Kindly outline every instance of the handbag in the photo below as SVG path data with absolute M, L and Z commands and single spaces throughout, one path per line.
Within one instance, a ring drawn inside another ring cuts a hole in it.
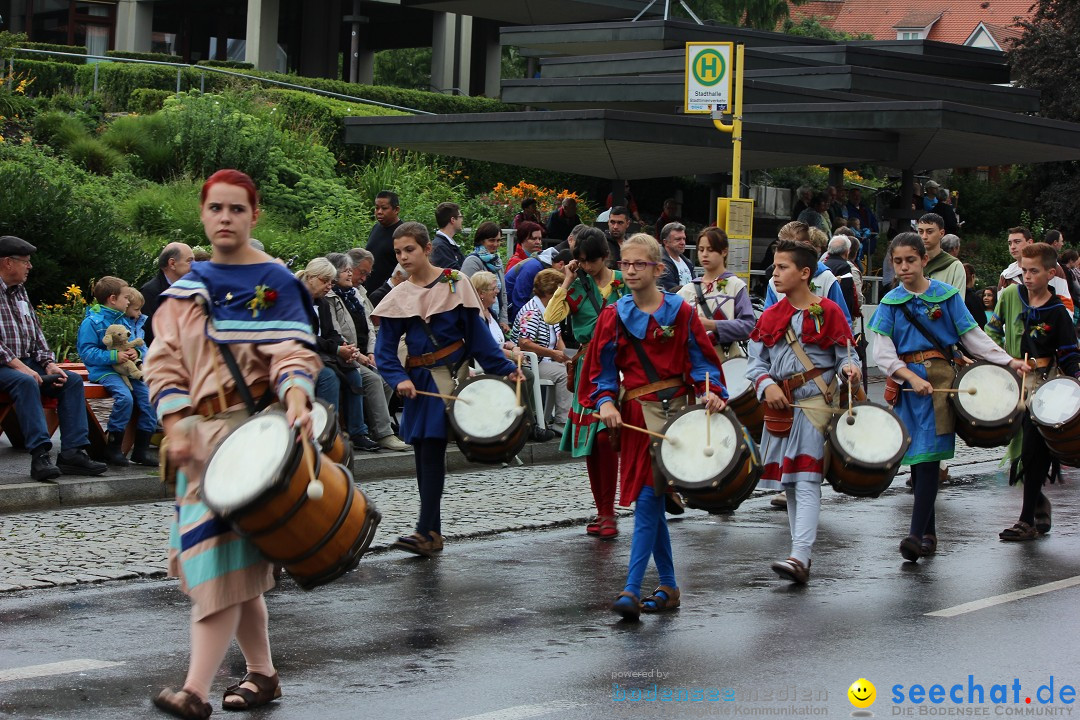
M 768 404 L 764 404 L 764 424 L 765 428 L 773 437 L 784 438 L 790 434 L 793 425 L 794 409 L 790 405 L 784 409 L 778 410 L 771 408 Z

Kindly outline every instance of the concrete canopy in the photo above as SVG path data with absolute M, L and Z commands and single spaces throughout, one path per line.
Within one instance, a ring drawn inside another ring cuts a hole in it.
M 730 136 L 717 131 L 708 117 L 672 116 L 604 110 L 424 116 L 398 118 L 366 117 L 345 119 L 346 143 L 394 147 L 429 153 L 574 173 L 593 177 L 634 179 L 723 172 L 731 167 L 732 148 Z M 851 165 L 876 160 L 892 161 L 897 138 L 889 132 L 806 129 L 781 124 L 749 123 L 744 125 L 743 167 L 748 170 L 819 163 Z
M 580 23 L 633 18 L 648 6 L 648 0 L 403 0 L 404 6 L 442 12 L 457 13 L 502 22 L 524 25 L 549 23 L 556 19 L 566 23 Z M 645 17 L 662 15 L 663 5 L 659 3 L 651 8 Z

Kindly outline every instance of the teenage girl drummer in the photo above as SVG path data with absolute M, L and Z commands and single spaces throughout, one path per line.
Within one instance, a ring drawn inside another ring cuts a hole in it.
M 896 410 L 911 436 L 912 442 L 902 462 L 911 466 L 914 499 L 909 534 L 901 541 L 899 549 L 905 560 L 912 562 L 936 552 L 937 540 L 934 506 L 938 488 L 938 462 L 954 457 L 954 418 L 946 394 L 932 391 L 950 387 L 955 376 L 953 349 L 962 339 L 966 354 L 1026 373 L 1028 368 L 1022 361 L 1012 358 L 986 335 L 967 309 L 962 295 L 955 287 L 924 277 L 924 268 L 929 259 L 922 240 L 916 233 L 906 232 L 897 236 L 889 245 L 889 260 L 901 285 L 886 294 L 867 328 L 878 335 L 874 347 L 875 362 L 898 385 Z M 901 392 L 908 387 L 914 392 Z

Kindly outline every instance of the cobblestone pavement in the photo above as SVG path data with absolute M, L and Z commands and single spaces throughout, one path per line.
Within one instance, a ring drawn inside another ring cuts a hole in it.
M 84 507 L 0 516 L 0 592 L 141 577 L 163 577 L 172 503 L 163 502 L 137 505 Z M 446 536 L 451 539 L 519 530 L 583 523 L 592 513 L 593 504 L 583 463 L 480 470 L 448 476 L 442 511 Z M 383 549 L 399 535 L 410 533 L 419 508 L 415 479 L 393 479 L 361 484 L 362 488 L 384 517 L 371 548 Z M 955 466 L 999 460 L 1002 448 L 985 450 L 964 447 L 958 440 L 957 457 L 948 464 Z

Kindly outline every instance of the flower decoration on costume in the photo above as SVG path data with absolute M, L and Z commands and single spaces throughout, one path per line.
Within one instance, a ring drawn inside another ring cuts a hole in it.
M 943 312 L 940 306 L 936 304 L 927 308 L 927 316 L 932 320 L 937 320 L 943 318 Z
M 443 271 L 438 281 L 449 284 L 452 293 L 456 292 L 456 283 L 461 280 L 461 274 L 457 271 L 451 268 L 445 268 Z
M 1052 328 L 1048 323 L 1039 323 L 1032 326 L 1030 332 L 1031 337 L 1034 338 L 1044 337 L 1051 332 Z
M 624 281 L 617 279 L 613 279 L 610 285 L 611 293 L 616 295 L 620 295 L 625 286 Z
M 672 338 L 675 333 L 675 325 L 661 325 L 653 330 L 653 338 L 664 340 Z
M 811 316 L 815 325 L 816 331 L 820 332 L 822 326 L 824 313 L 824 309 L 822 305 L 818 303 L 815 303 L 810 305 L 807 311 Z
M 247 303 L 246 307 L 252 311 L 252 317 L 257 318 L 260 310 L 268 310 L 273 307 L 278 298 L 278 291 L 266 285 L 257 285 L 255 288 L 255 296 Z

